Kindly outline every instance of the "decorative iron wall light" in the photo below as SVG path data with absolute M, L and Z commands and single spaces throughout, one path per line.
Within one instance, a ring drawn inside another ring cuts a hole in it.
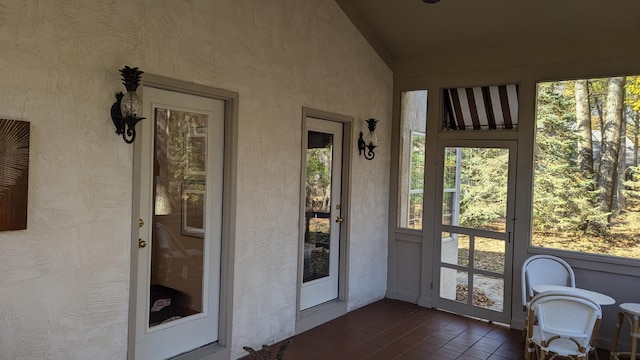
M 134 142 L 135 138 L 135 126 L 139 121 L 143 120 L 142 113 L 142 102 L 136 91 L 140 83 L 142 72 L 136 67 L 132 68 L 126 65 L 124 68 L 119 70 L 122 75 L 122 81 L 127 91 L 126 95 L 119 91 L 116 95 L 116 101 L 111 108 L 111 116 L 116 128 L 116 134 L 121 135 L 126 143 L 130 144 Z
M 359 155 L 364 155 L 365 159 L 369 160 L 373 159 L 375 155 L 374 150 L 377 146 L 377 135 L 374 133 L 378 120 L 371 118 L 366 120 L 368 131 L 366 138 L 361 130 L 358 141 L 358 145 Z

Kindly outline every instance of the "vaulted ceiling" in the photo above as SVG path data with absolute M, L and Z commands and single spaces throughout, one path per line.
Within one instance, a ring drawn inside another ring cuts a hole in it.
M 640 1 L 636 0 L 443 0 L 431 5 L 422 0 L 335 0 L 392 70 L 397 63 L 411 59 L 496 48 L 516 48 L 525 44 L 543 47 L 546 43 L 572 40 L 587 41 L 591 38 L 597 39 L 622 33 L 640 33 Z

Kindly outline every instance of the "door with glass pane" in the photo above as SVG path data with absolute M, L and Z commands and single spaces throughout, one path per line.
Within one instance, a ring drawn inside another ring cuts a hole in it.
M 156 359 L 167 358 L 218 341 L 218 328 L 220 268 L 224 134 L 224 102 L 220 100 L 153 88 L 144 87 L 144 113 L 146 118 L 141 123 L 136 145 L 139 156 L 138 167 L 140 203 L 140 236 L 138 253 L 135 352 L 135 359 Z
M 339 272 L 340 229 L 342 221 L 341 209 L 342 147 L 343 127 L 342 123 L 306 117 L 306 151 L 304 195 L 305 207 L 302 216 L 304 223 L 302 263 L 302 282 L 300 286 L 300 311 L 338 298 Z
M 514 226 L 514 197 L 516 141 L 468 141 L 464 142 L 444 141 L 439 146 L 438 160 L 439 198 L 439 218 L 436 228 L 435 252 L 439 255 L 434 283 L 437 307 L 463 314 L 506 323 L 510 322 L 511 306 L 512 257 Z

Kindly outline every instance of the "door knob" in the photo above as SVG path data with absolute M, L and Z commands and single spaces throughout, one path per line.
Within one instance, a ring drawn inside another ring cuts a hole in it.
M 335 222 L 338 223 L 342 223 L 344 219 L 341 217 L 338 216 L 335 218 Z
M 139 248 L 143 248 L 147 246 L 147 244 L 145 240 L 139 239 L 139 244 L 138 242 Z

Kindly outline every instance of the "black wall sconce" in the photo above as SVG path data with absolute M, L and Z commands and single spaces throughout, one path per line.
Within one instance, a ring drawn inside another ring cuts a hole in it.
M 368 131 L 365 139 L 363 132 L 360 132 L 358 141 L 358 145 L 359 155 L 364 155 L 365 159 L 369 160 L 373 159 L 375 155 L 374 150 L 377 146 L 377 135 L 374 133 L 378 120 L 371 118 L 366 120 Z
M 126 95 L 119 91 L 116 95 L 116 101 L 111 108 L 111 116 L 116 128 L 116 134 L 121 135 L 126 143 L 130 144 L 134 142 L 135 138 L 135 126 L 139 121 L 143 120 L 142 113 L 142 102 L 136 91 L 140 83 L 142 72 L 137 67 L 133 68 L 127 66 L 119 70 L 122 75 L 122 81 L 127 91 Z

